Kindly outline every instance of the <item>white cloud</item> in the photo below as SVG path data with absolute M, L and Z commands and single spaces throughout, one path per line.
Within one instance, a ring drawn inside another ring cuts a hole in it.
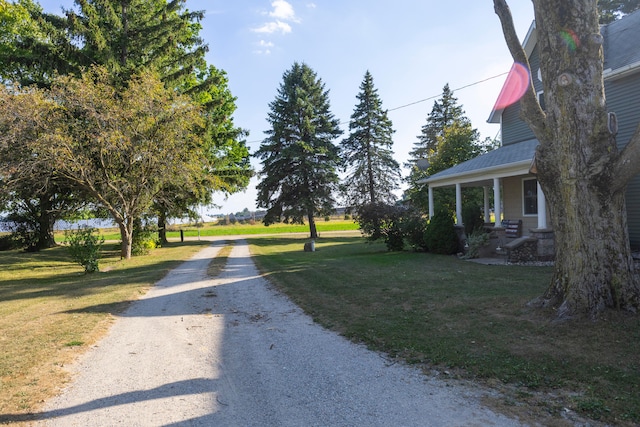
M 252 31 L 259 33 L 271 34 L 273 33 L 280 32 L 283 34 L 291 33 L 292 29 L 290 25 L 284 22 L 280 21 L 276 21 L 274 22 L 270 22 L 266 23 L 259 27 L 253 29 Z
M 289 21 L 296 22 L 300 22 L 296 16 L 292 5 L 284 0 L 276 0 L 271 3 L 273 10 L 268 15 L 279 20 Z
M 307 8 L 312 9 L 314 9 L 318 6 L 314 3 L 312 2 L 307 4 Z
M 252 52 L 259 55 L 270 55 L 271 53 L 271 48 L 273 48 L 275 44 L 269 41 L 261 40 L 255 44 L 259 47 L 255 50 Z

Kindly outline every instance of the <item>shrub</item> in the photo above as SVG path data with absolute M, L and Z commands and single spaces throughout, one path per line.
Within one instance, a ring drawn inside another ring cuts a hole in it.
M 405 208 L 379 203 L 365 205 L 359 208 L 355 220 L 359 225 L 362 232 L 366 237 L 368 241 L 384 240 L 389 251 L 401 251 L 404 247 L 404 236 L 402 226 L 402 216 Z
M 477 205 L 473 204 L 465 204 L 462 209 L 462 219 L 464 226 L 465 233 L 468 237 L 477 230 L 481 230 L 484 225 L 484 220 L 481 208 Z
M 156 237 L 157 230 L 155 228 L 148 225 L 143 225 L 141 220 L 135 220 L 132 239 L 132 256 L 148 255 L 150 251 L 160 246 L 160 244 Z
M 95 228 L 86 226 L 80 227 L 76 230 L 69 230 L 65 231 L 65 242 L 68 246 L 70 254 L 73 260 L 84 267 L 85 273 L 91 273 L 99 271 L 99 266 L 100 250 L 104 242 L 104 238 L 100 236 Z
M 19 243 L 12 234 L 6 234 L 0 236 L 0 251 L 5 251 L 19 248 L 20 247 Z
M 488 244 L 489 240 L 489 234 L 481 229 L 477 229 L 467 236 L 467 241 L 468 247 L 467 251 L 462 258 L 467 259 L 478 258 L 480 249 Z
M 428 222 L 422 213 L 416 209 L 407 209 L 403 216 L 402 223 L 402 227 L 406 242 L 415 250 L 420 251 L 424 251 L 429 250 L 425 240 L 425 233 Z
M 457 235 L 455 229 L 452 213 L 444 207 L 440 207 L 435 212 L 426 228 L 425 235 L 425 241 L 427 246 L 432 253 L 452 255 L 457 251 L 458 243 Z

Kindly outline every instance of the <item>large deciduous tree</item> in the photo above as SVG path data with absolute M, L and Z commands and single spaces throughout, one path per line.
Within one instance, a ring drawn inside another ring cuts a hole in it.
M 393 127 L 386 111 L 382 109 L 382 102 L 374 85 L 372 75 L 367 71 L 360 86 L 360 91 L 357 96 L 358 102 L 352 115 L 349 127 L 350 135 L 341 142 L 342 153 L 348 174 L 343 183 L 347 206 L 357 208 L 364 205 L 380 203 L 393 204 L 397 198 L 392 192 L 398 188 L 400 179 L 400 168 L 398 163 L 393 157 Z
M 608 129 L 608 117 L 603 78 L 603 38 L 599 31 L 597 0 L 533 0 L 541 71 L 545 98 L 545 110 L 541 108 L 532 83 L 521 100 L 522 117 L 528 124 L 539 141 L 535 159 L 539 182 L 547 198 L 556 239 L 556 259 L 552 281 L 541 301 L 557 310 L 557 317 L 588 316 L 594 318 L 608 307 L 636 312 L 640 307 L 640 285 L 631 254 L 626 220 L 625 193 L 628 181 L 640 171 L 640 126 L 623 150 L 618 149 L 614 135 Z M 507 45 L 515 61 L 529 66 L 527 55 L 518 40 L 511 15 L 505 0 L 494 0 L 494 8 L 501 22 Z M 575 43 L 567 43 L 562 31 L 570 32 Z
M 197 127 L 203 125 L 200 109 L 190 99 L 165 88 L 155 75 L 147 73 L 132 77 L 126 90 L 116 91 L 107 72 L 101 68 L 94 68 L 81 78 L 61 77 L 55 80 L 50 90 L 27 89 L 14 91 L 2 90 L 0 101 L 4 107 L 0 119 L 0 127 L 13 129 L 11 133 L 2 135 L 3 142 L 7 144 L 20 141 L 28 146 L 28 152 L 36 159 L 32 164 L 53 164 L 56 173 L 90 195 L 97 204 L 109 212 L 119 227 L 122 241 L 121 257 L 130 259 L 134 222 L 148 211 L 155 197 L 165 184 L 193 175 L 193 170 L 203 169 L 207 156 L 196 155 L 202 148 Z
M 315 219 L 316 215 L 329 215 L 334 208 L 334 193 L 337 189 L 339 181 L 337 170 L 340 163 L 339 148 L 332 142 L 342 133 L 336 120 L 330 110 L 328 91 L 312 69 L 305 64 L 295 63 L 290 70 L 285 72 L 275 100 L 270 103 L 270 111 L 268 117 L 271 129 L 265 132 L 267 136 L 256 154 L 262 161 L 261 182 L 257 185 L 258 192 L 257 203 L 259 208 L 266 208 L 267 212 L 263 222 L 268 225 L 281 220 L 287 222 L 304 223 L 305 217 L 309 223 L 311 238 L 317 238 Z
M 201 130 L 200 138 L 206 148 L 191 156 L 207 156 L 206 169 L 192 171 L 195 175 L 171 182 L 158 193 L 154 209 L 159 221 L 159 230 L 164 231 L 164 220 L 168 215 L 181 216 L 195 205 L 212 203 L 212 192 L 220 191 L 227 195 L 247 187 L 252 171 L 249 161 L 249 152 L 244 140 L 247 132 L 234 125 L 232 116 L 235 109 L 235 98 L 230 94 L 225 72 L 207 64 L 204 57 L 208 48 L 199 35 L 204 12 L 184 10 L 184 1 L 149 0 L 76 0 L 76 9 L 65 11 L 64 16 L 43 13 L 41 8 L 30 0 L 19 0 L 15 5 L 0 0 L 0 25 L 6 30 L 0 38 L 0 74 L 5 80 L 16 80 L 23 85 L 35 83 L 46 88 L 56 74 L 80 73 L 83 68 L 96 64 L 106 66 L 118 90 L 125 89 L 131 76 L 149 69 L 158 74 L 166 87 L 188 95 L 200 105 L 205 125 Z M 44 217 L 51 213 L 44 205 L 39 216 Z

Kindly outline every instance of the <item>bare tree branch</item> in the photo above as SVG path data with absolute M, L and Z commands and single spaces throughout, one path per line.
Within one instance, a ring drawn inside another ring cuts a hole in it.
M 500 19 L 507 46 L 515 62 L 525 65 L 529 71 L 530 85 L 521 100 L 522 112 L 522 118 L 529 124 L 537 138 L 542 142 L 548 140 L 546 137 L 546 127 L 545 114 L 538 101 L 533 83 L 531 81 L 531 67 L 527 55 L 518 38 L 517 35 L 510 10 L 505 0 L 494 0 L 494 10 Z

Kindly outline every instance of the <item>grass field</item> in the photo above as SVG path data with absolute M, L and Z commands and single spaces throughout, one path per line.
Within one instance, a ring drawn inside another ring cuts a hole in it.
M 222 225 L 214 223 L 205 223 L 201 227 L 197 227 L 192 224 L 186 224 L 182 226 L 174 225 L 168 228 L 167 237 L 170 240 L 176 240 L 180 239 L 180 230 L 182 230 L 184 237 L 211 236 L 246 235 L 272 234 L 293 233 L 309 233 L 309 226 L 307 225 L 276 223 L 269 226 L 264 226 L 260 221 L 253 224 L 232 224 Z M 352 220 L 336 219 L 334 218 L 329 221 L 318 220 L 316 224 L 318 232 L 321 236 L 323 232 L 358 230 L 360 226 Z M 101 231 L 106 240 L 120 240 L 120 235 L 118 229 L 105 229 Z M 64 234 L 60 232 L 56 234 L 56 241 L 64 241 Z
M 550 267 L 500 266 L 480 265 L 453 257 L 419 253 L 388 253 L 382 245 L 364 243 L 361 238 L 324 238 L 316 242 L 317 253 L 300 252 L 302 240 L 282 237 L 250 239 L 254 258 L 268 278 L 293 299 L 320 323 L 372 348 L 402 359 L 457 376 L 479 380 L 507 392 L 506 398 L 498 402 L 502 409 L 514 410 L 521 416 L 534 408 L 533 417 L 548 413 L 557 419 L 566 408 L 588 417 L 622 425 L 637 425 L 640 420 L 640 318 L 612 312 L 598 323 L 586 322 L 551 323 L 543 315 L 526 304 L 543 293 L 550 279 Z

